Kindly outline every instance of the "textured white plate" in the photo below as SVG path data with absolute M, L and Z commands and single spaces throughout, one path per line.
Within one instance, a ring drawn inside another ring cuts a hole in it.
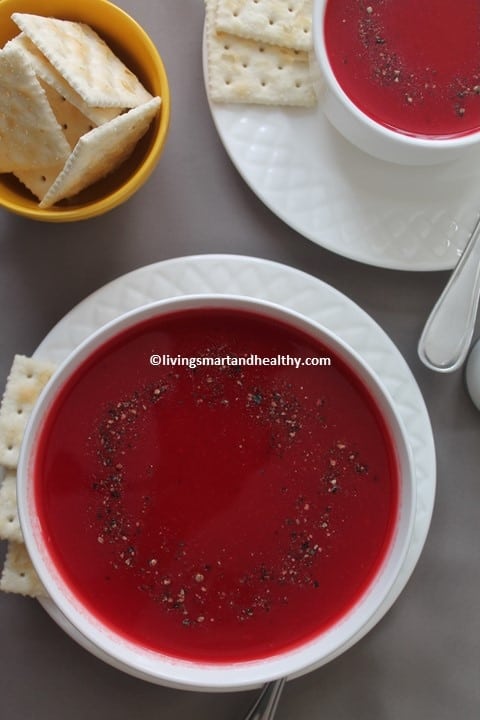
M 480 204 L 480 150 L 474 151 L 466 159 L 433 167 L 406 167 L 377 160 L 356 149 L 331 127 L 319 107 L 309 110 L 211 103 L 210 110 L 220 138 L 235 167 L 253 191 L 279 218 L 308 239 L 343 256 L 369 264 L 393 269 L 417 271 L 449 269 L 455 265 L 473 227 Z M 206 80 L 206 64 L 204 47 L 204 75 Z
M 416 516 L 413 536 L 401 574 L 390 595 L 373 620 L 354 641 L 358 640 L 386 613 L 406 584 L 418 560 L 427 535 L 433 508 L 436 479 L 434 443 L 428 414 L 419 389 L 405 361 L 393 343 L 369 315 L 338 291 L 318 279 L 292 268 L 262 259 L 231 255 L 199 255 L 169 260 L 136 270 L 106 285 L 80 303 L 53 328 L 36 350 L 35 355 L 58 364 L 83 340 L 102 325 L 127 311 L 156 300 L 183 295 L 202 293 L 228 293 L 264 299 L 294 310 L 327 327 L 357 351 L 382 380 L 404 422 L 414 459 L 417 500 Z M 73 628 L 50 600 L 43 600 L 42 605 L 58 624 L 76 641 L 98 657 L 124 671 L 130 670 L 105 657 Z M 136 675 L 146 680 L 152 679 L 140 673 Z

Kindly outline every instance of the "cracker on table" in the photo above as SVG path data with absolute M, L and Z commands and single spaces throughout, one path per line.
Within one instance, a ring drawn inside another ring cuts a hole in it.
M 26 425 L 36 401 L 42 390 L 55 370 L 55 365 L 21 355 L 15 355 L 0 407 L 0 464 L 11 470 L 17 468 L 20 447 Z
M 14 593 L 32 597 L 46 597 L 47 593 L 34 568 L 29 556 L 25 545 L 11 540 L 8 544 L 7 553 L 0 581 L 0 591 Z
M 160 109 L 161 99 L 157 97 L 144 104 L 132 109 L 82 136 L 75 147 L 62 170 L 44 197 L 39 206 L 43 208 L 49 207 L 60 200 L 65 198 L 72 197 L 85 188 L 113 171 L 131 154 L 140 138 L 144 135 L 153 119 Z
M 297 50 L 310 51 L 312 47 L 312 0 L 218 0 L 215 21 L 217 31 L 225 32 L 264 43 L 269 43 Z
M 19 169 L 46 166 L 65 161 L 70 149 L 59 124 L 56 119 L 45 94 L 31 66 L 15 47 L 4 47 L 0 53 L 0 172 L 11 172 Z
M 207 72 L 209 97 L 214 101 L 240 103 L 310 107 L 316 104 L 317 98 L 310 70 L 309 58 L 307 53 L 264 43 L 260 43 L 223 32 L 216 32 L 215 25 L 216 0 L 206 0 Z
M 26 13 L 12 13 L 12 19 L 77 93 L 90 107 L 132 108 L 151 100 L 152 95 L 146 90 L 136 76 L 113 52 L 99 35 L 86 24 Z
M 18 513 L 17 503 L 16 480 L 16 473 L 12 470 L 8 470 L 5 474 L 0 486 L 0 539 L 5 540 L 12 540 L 16 542 L 23 542 L 23 536 L 21 530 Z
M 102 107 L 93 107 L 87 104 L 81 97 L 25 34 L 22 32 L 7 43 L 5 47 L 13 45 L 23 53 L 26 59 L 30 62 L 37 77 L 41 82 L 43 88 L 47 85 L 56 90 L 58 94 L 74 106 L 95 125 L 101 124 L 119 115 L 126 108 Z

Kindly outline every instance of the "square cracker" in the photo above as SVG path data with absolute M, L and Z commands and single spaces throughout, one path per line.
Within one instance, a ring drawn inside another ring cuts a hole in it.
M 36 401 L 41 391 L 55 370 L 55 366 L 49 363 L 20 355 L 16 355 L 9 374 L 0 408 L 0 463 L 11 470 L 17 467 L 20 447 L 26 425 Z
M 215 24 L 217 31 L 226 32 L 260 42 L 265 42 L 297 50 L 309 51 L 312 47 L 312 0 L 218 0 Z
M 28 170 L 17 170 L 14 174 L 17 179 L 40 201 L 44 198 L 49 189 L 64 167 L 64 163 L 57 163 L 56 165 L 47 167 Z
M 12 540 L 16 542 L 23 542 L 23 538 L 20 525 L 17 506 L 16 479 L 16 473 L 11 470 L 6 472 L 0 487 L 0 539 L 7 540 Z
M 217 32 L 215 28 L 215 20 L 216 0 L 206 0 L 207 13 L 206 21 L 207 63 L 208 88 L 210 100 L 224 102 L 311 107 L 316 104 L 317 99 L 310 71 L 310 65 L 307 53 L 264 43 L 259 43 L 227 33 Z
M 24 168 L 48 166 L 65 160 L 70 150 L 61 128 L 52 110 L 45 94 L 31 66 L 15 47 L 5 47 L 0 52 L 0 172 L 9 172 Z
M 71 149 L 75 146 L 81 136 L 94 128 L 95 124 L 87 117 L 74 105 L 58 93 L 56 89 L 41 81 L 40 83 L 44 90 L 48 101 Z
M 24 544 L 10 541 L 8 545 L 7 553 L 0 582 L 0 590 L 32 597 L 46 597 L 47 593 L 34 568 Z
M 52 109 L 62 129 L 71 149 L 73 149 L 81 136 L 94 128 L 92 122 L 76 106 L 72 104 L 63 96 L 59 94 L 55 88 L 40 81 Z M 41 201 L 65 165 L 64 160 L 50 167 L 37 168 L 30 170 L 18 170 L 15 175 L 37 198 Z
M 95 31 L 86 24 L 25 13 L 12 13 L 12 19 L 86 103 L 93 107 L 132 108 L 148 101 L 153 97 L 144 87 L 132 71 L 127 68 Z
M 85 188 L 113 171 L 130 155 L 140 138 L 144 135 L 153 119 L 159 110 L 162 101 L 157 97 L 144 104 L 132 109 L 82 136 L 79 140 L 61 172 L 55 180 L 41 202 L 39 206 L 45 208 L 50 206 L 62 199 L 72 197 Z
M 48 86 L 57 91 L 60 96 L 77 108 L 82 115 L 86 117 L 95 125 L 99 125 L 119 115 L 125 108 L 121 107 L 115 108 L 92 107 L 88 105 L 23 32 L 7 43 L 5 47 L 12 46 L 16 47 L 32 65 L 33 69 L 43 88 Z

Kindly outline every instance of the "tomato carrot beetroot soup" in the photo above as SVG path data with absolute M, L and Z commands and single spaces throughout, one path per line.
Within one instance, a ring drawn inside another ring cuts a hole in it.
M 327 54 L 338 82 L 348 97 L 367 115 L 384 126 L 412 136 L 446 138 L 468 134 L 480 130 L 480 4 L 475 0 L 463 0 L 454 4 L 449 0 L 329 0 L 326 7 L 324 33 Z
M 331 627 L 362 596 L 383 561 L 392 539 L 399 503 L 399 480 L 393 443 L 370 393 L 338 357 L 303 331 L 244 309 L 203 308 L 177 311 L 145 321 L 109 340 L 76 370 L 51 407 L 41 432 L 34 461 L 35 501 L 45 542 L 60 575 L 83 604 L 110 628 L 136 644 L 178 658 L 216 663 L 258 659 L 293 648 Z

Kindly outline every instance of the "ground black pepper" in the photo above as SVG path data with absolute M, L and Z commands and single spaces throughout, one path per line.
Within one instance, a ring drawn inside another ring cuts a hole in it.
M 445 96 L 441 98 L 443 102 L 449 103 L 456 116 L 462 118 L 466 112 L 465 99 L 478 93 L 478 83 L 480 79 L 480 71 L 475 72 L 467 79 L 460 74 L 452 80 L 446 90 L 440 90 L 437 80 L 437 68 L 426 65 L 423 69 L 414 71 L 400 54 L 391 45 L 390 39 L 384 25 L 382 14 L 387 3 L 386 0 L 377 0 L 367 5 L 361 0 L 359 4 L 363 11 L 358 23 L 358 36 L 368 58 L 367 66 L 371 67 L 372 77 L 375 82 L 385 86 L 395 84 L 404 98 L 405 103 L 412 107 L 423 102 L 427 94 L 437 94 L 445 92 Z
M 174 388 L 179 376 L 170 374 L 168 378 L 139 390 L 106 410 L 98 428 L 98 436 L 90 438 L 97 452 L 98 470 L 91 487 L 98 499 L 94 512 L 99 545 L 111 547 L 111 569 L 127 568 L 135 574 L 138 589 L 167 611 L 177 613 L 183 627 L 190 628 L 215 621 L 215 606 L 222 613 L 227 607 L 243 624 L 259 613 L 271 612 L 274 586 L 292 585 L 317 590 L 322 587 L 320 558 L 328 555 L 333 530 L 334 504 L 325 504 L 326 498 L 340 492 L 352 467 L 357 474 L 368 474 L 368 469 L 344 440 L 337 440 L 320 459 L 309 444 L 303 456 L 303 468 L 292 468 L 292 485 L 279 488 L 279 496 L 290 497 L 290 511 L 275 532 L 279 545 L 283 548 L 281 564 L 274 567 L 252 557 L 252 571 L 238 579 L 238 587 L 222 591 L 223 563 L 222 552 L 201 567 L 191 567 L 190 548 L 185 541 L 172 542 L 167 533 L 160 533 L 160 540 L 144 562 L 137 553 L 136 539 L 143 532 L 143 514 L 153 511 L 150 495 L 143 495 L 140 515 L 135 516 L 127 510 L 123 498 L 125 486 L 131 481 L 125 474 L 126 459 L 154 405 L 161 413 L 161 402 Z M 272 451 L 281 458 L 295 443 L 301 443 L 304 433 L 320 432 L 328 426 L 328 400 L 324 397 L 315 398 L 303 397 L 288 381 L 266 388 L 250 383 L 240 369 L 224 368 L 188 369 L 191 379 L 192 399 L 195 404 L 204 403 L 211 407 L 225 407 L 232 403 L 231 387 L 235 387 L 233 402 L 243 406 L 251 419 L 260 428 L 268 427 Z M 302 493 L 295 493 L 295 474 L 306 471 L 318 473 L 317 497 L 308 498 Z M 176 574 L 164 574 L 162 557 L 176 557 L 178 568 Z M 289 602 L 285 594 L 281 602 Z

